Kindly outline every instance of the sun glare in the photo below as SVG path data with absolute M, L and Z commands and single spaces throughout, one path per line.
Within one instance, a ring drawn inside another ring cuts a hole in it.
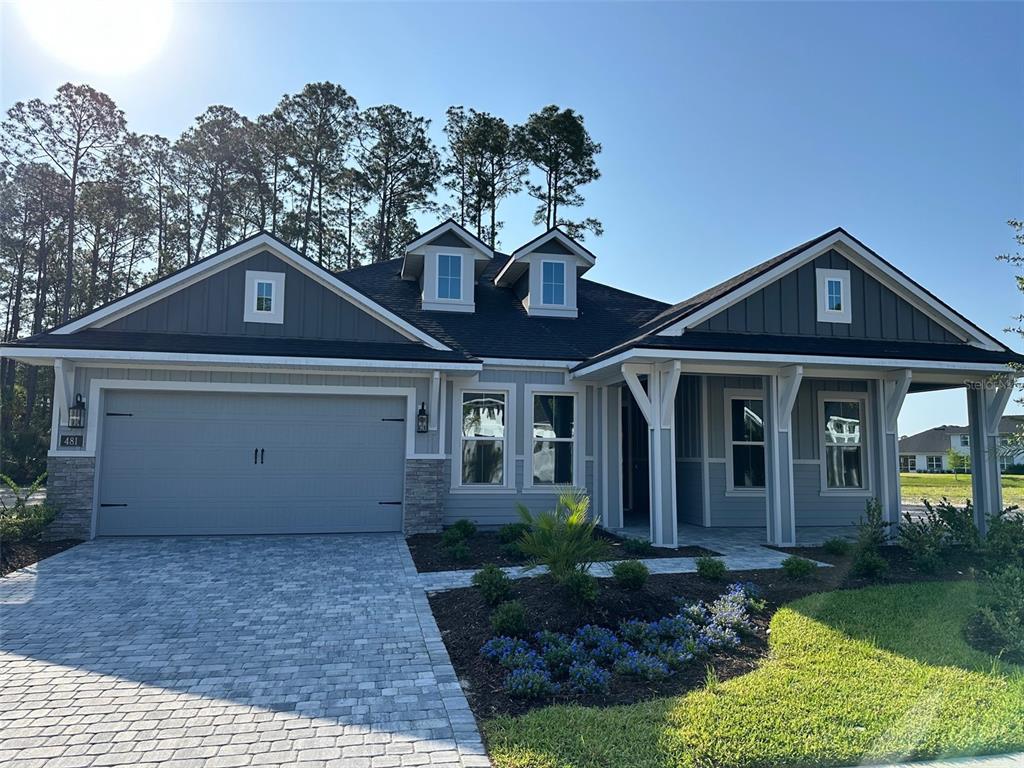
M 119 74 L 134 71 L 151 61 L 164 46 L 170 30 L 173 12 L 171 0 L 19 0 L 18 9 L 31 36 L 41 48 L 54 57 L 79 69 L 108 74 Z

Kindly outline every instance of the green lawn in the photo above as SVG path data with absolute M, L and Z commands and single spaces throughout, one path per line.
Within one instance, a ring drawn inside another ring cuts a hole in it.
M 970 475 L 960 474 L 956 476 L 949 474 L 901 473 L 901 495 L 904 503 L 920 503 L 921 499 L 925 498 L 932 502 L 939 501 L 944 495 L 959 505 L 972 496 L 971 479 Z M 1024 507 L 1024 476 L 1012 475 L 1004 475 L 1002 479 L 1003 499 L 1005 505 L 1018 505 Z
M 485 736 L 496 768 L 654 768 L 762 768 L 766 766 L 850 765 L 863 761 L 1005 752 L 1024 748 L 1024 671 L 972 649 L 962 638 L 962 627 L 975 608 L 976 586 L 971 582 L 942 582 L 824 593 L 800 600 L 778 611 L 771 622 L 770 658 L 754 672 L 684 696 L 607 709 L 559 706 L 536 710 L 517 718 L 502 717 L 484 723 Z

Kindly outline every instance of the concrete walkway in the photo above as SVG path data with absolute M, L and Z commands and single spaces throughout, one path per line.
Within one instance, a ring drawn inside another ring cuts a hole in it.
M 1004 755 L 961 758 L 951 758 L 929 761 L 900 763 L 881 766 L 876 768 L 1021 768 L 1024 764 L 1024 753 L 1017 753 Z
M 763 546 L 763 532 L 757 529 L 709 529 L 686 526 L 687 531 L 680 531 L 680 540 L 689 545 L 697 545 L 719 554 L 729 571 L 757 570 L 780 568 L 788 554 Z M 421 573 L 419 577 L 420 583 L 428 593 L 470 586 L 472 578 L 477 569 Z M 652 574 L 672 574 L 697 572 L 696 558 L 690 557 L 673 558 L 651 558 L 641 559 Z M 537 576 L 547 572 L 543 567 L 527 570 L 519 565 L 502 568 L 510 578 L 517 579 Z M 612 568 L 618 560 L 593 564 L 590 573 L 599 578 L 608 578 L 612 576 Z M 828 563 L 819 563 L 820 567 L 831 567 Z
M 122 765 L 176 768 L 303 765 L 360 768 L 430 765 L 489 766 L 477 729 L 401 535 L 108 539 L 83 544 L 0 580 L 0 764 L 8 768 L 83 768 Z

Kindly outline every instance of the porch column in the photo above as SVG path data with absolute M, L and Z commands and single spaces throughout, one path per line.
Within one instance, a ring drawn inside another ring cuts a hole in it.
M 793 474 L 793 455 L 791 431 L 792 411 L 803 376 L 803 366 L 795 365 L 781 370 L 778 374 L 765 377 L 765 402 L 766 482 L 767 539 L 769 543 L 779 546 L 793 546 L 796 542 L 795 502 Z
M 983 537 L 987 534 L 988 516 L 1002 510 L 1002 503 L 998 440 L 999 423 L 1013 390 L 1011 382 L 994 385 L 987 381 L 969 382 L 967 393 L 973 502 L 976 526 Z
M 649 435 L 649 469 L 651 541 L 655 546 L 672 547 L 678 546 L 676 515 L 675 461 L 673 432 L 674 420 L 674 405 L 681 369 L 679 361 L 674 361 L 667 366 L 623 364 L 622 372 L 626 382 L 647 422 Z M 639 380 L 638 373 L 645 373 L 649 382 L 646 393 Z
M 895 535 L 901 520 L 902 505 L 899 466 L 899 453 L 898 418 L 912 381 L 912 371 L 904 368 L 878 381 L 879 405 L 878 409 L 881 423 L 881 454 L 880 458 L 881 478 L 879 497 L 886 519 L 890 524 L 890 535 Z

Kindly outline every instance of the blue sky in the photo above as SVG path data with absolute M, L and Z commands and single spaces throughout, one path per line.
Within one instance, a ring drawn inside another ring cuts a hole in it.
M 514 4 L 200 3 L 176 6 L 166 47 L 150 64 L 130 74 L 106 75 L 69 67 L 36 46 L 9 5 L 2 12 L 1 106 L 35 96 L 49 97 L 64 80 L 86 81 L 112 95 L 135 130 L 175 136 L 209 104 L 226 103 L 253 117 L 311 80 L 341 83 L 364 107 L 391 101 L 433 119 L 437 142 L 446 107 L 461 103 L 517 121 L 550 102 L 577 109 L 604 150 L 599 160 L 604 177 L 584 190 L 588 202 L 581 215 L 598 216 L 607 234 L 587 244 L 600 256 L 592 278 L 673 302 L 836 225 L 843 226 L 985 328 L 997 334 L 1022 307 L 1008 268 L 993 258 L 1013 246 L 1006 218 L 1024 216 L 1024 69 L 1020 58 L 1024 5 L 1011 3 L 715 4 L 684 3 Z M 901 419 L 901 433 L 966 420 L 963 392 L 911 396 Z M 526 197 L 505 205 L 503 246 L 514 246 L 535 235 Z

